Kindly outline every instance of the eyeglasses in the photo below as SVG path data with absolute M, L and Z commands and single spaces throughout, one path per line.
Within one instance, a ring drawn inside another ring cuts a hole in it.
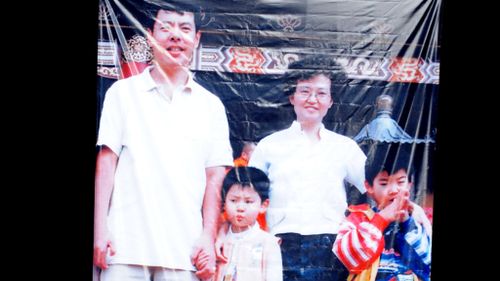
M 330 93 L 328 93 L 324 91 L 315 92 L 313 91 L 309 88 L 301 88 L 297 87 L 296 91 L 294 94 L 296 97 L 302 100 L 307 100 L 313 96 L 319 101 L 326 101 L 330 99 L 331 98 Z

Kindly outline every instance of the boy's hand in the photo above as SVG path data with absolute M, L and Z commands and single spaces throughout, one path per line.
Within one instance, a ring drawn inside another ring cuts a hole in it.
M 399 192 L 392 202 L 382 209 L 379 213 L 385 219 L 390 222 L 397 221 L 401 221 L 407 219 L 409 216 L 408 210 L 409 202 L 409 192 L 408 191 L 404 192 Z
M 400 222 L 403 222 L 409 219 L 410 214 L 412 209 L 412 205 L 409 199 L 410 194 L 408 190 L 403 190 L 399 192 L 398 197 L 401 197 L 399 209 L 403 211 L 397 220 Z
M 226 221 L 221 226 L 218 233 L 215 243 L 215 252 L 217 261 L 220 261 L 224 263 L 227 263 L 228 261 L 227 257 L 224 255 L 224 251 L 223 247 L 225 239 L 228 231 L 229 225 Z

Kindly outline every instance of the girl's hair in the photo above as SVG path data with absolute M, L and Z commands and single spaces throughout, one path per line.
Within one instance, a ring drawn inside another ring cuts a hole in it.
M 227 173 L 224 179 L 222 186 L 222 202 L 224 202 L 227 194 L 230 189 L 233 185 L 239 185 L 244 188 L 247 187 L 253 188 L 258 194 L 262 201 L 263 201 L 269 198 L 270 181 L 266 174 L 261 170 L 257 168 L 253 167 L 234 167 Z

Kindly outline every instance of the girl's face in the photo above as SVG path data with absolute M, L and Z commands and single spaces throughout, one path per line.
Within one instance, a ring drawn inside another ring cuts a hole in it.
M 229 190 L 226 196 L 224 207 L 227 217 L 231 224 L 232 231 L 236 233 L 246 230 L 254 225 L 258 215 L 265 212 L 269 203 L 268 199 L 262 202 L 259 195 L 253 188 L 247 186 L 243 187 L 238 184 L 234 184 Z

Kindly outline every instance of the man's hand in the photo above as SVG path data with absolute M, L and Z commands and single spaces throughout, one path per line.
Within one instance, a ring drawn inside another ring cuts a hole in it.
M 102 269 L 107 269 L 108 267 L 106 260 L 108 250 L 111 255 L 115 255 L 115 250 L 111 241 L 110 234 L 107 228 L 107 216 L 112 193 L 114 186 L 114 176 L 118 160 L 118 156 L 108 147 L 103 145 L 97 156 L 95 183 L 95 202 L 94 225 L 94 242 L 93 261 L 96 266 Z
M 112 244 L 111 240 L 107 239 L 106 239 L 102 241 L 98 241 L 101 239 L 96 238 L 96 242 L 94 246 L 93 261 L 96 266 L 102 269 L 107 269 L 108 265 L 106 261 L 106 257 L 109 248 L 110 254 L 111 256 L 115 255 L 116 252 L 113 245 Z
M 411 202 L 411 215 L 417 223 L 421 224 L 426 232 L 428 236 L 432 236 L 432 226 L 427 216 L 426 215 L 424 210 L 420 206 L 413 202 Z
M 196 276 L 202 280 L 206 280 L 211 278 L 214 274 L 216 269 L 215 264 L 215 252 L 213 239 L 209 235 L 203 234 L 199 239 L 195 247 L 191 256 L 191 261 L 193 265 L 197 268 Z
M 197 269 L 196 276 L 201 279 L 204 280 L 210 279 L 214 274 L 216 270 L 215 261 L 215 251 L 214 242 L 218 227 L 218 222 L 221 211 L 221 190 L 222 184 L 225 174 L 225 167 L 221 166 L 211 167 L 205 168 L 206 176 L 206 184 L 202 207 L 203 227 L 203 233 L 196 243 L 191 256 L 192 263 Z

